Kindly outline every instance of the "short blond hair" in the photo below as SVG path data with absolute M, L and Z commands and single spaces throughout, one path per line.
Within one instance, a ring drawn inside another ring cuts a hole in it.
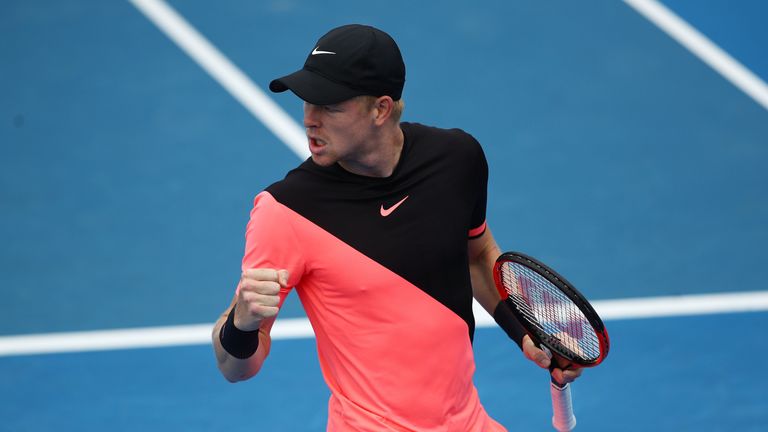
M 398 123 L 401 117 L 404 110 L 404 102 L 402 98 L 394 102 L 392 113 L 390 118 L 395 122 Z M 365 105 L 367 105 L 368 110 L 372 110 L 378 98 L 379 97 L 367 95 L 363 95 L 358 97 L 361 102 Z

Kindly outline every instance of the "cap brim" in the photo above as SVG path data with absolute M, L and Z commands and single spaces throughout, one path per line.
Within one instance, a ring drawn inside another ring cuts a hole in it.
M 358 90 L 351 89 L 345 86 L 329 80 L 315 73 L 305 69 L 302 69 L 289 75 L 273 80 L 269 86 L 270 90 L 277 93 L 290 90 L 300 98 L 309 103 L 315 105 L 329 105 L 339 103 L 365 93 Z

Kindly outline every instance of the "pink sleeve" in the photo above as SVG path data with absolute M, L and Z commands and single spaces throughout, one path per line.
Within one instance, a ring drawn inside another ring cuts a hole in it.
M 245 250 L 242 262 L 242 270 L 257 268 L 286 269 L 289 273 L 288 288 L 281 289 L 281 304 L 292 287 L 298 284 L 304 272 L 304 262 L 300 245 L 297 237 L 291 225 L 291 218 L 286 217 L 283 205 L 277 202 L 272 195 L 265 191 L 256 196 L 246 231 L 245 240 Z

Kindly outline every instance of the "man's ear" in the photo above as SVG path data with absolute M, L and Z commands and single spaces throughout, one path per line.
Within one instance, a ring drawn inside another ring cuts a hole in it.
M 376 125 L 380 126 L 387 122 L 391 115 L 394 108 L 394 103 L 393 99 L 389 96 L 382 96 L 377 98 L 374 104 L 372 112 L 373 118 Z

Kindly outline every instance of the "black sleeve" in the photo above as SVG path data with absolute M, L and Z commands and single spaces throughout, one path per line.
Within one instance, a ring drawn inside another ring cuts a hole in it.
M 478 152 L 476 164 L 476 197 L 474 209 L 472 215 L 472 228 L 476 228 L 482 225 L 486 220 L 487 194 L 489 171 L 487 161 L 484 153 L 479 143 L 477 145 Z

